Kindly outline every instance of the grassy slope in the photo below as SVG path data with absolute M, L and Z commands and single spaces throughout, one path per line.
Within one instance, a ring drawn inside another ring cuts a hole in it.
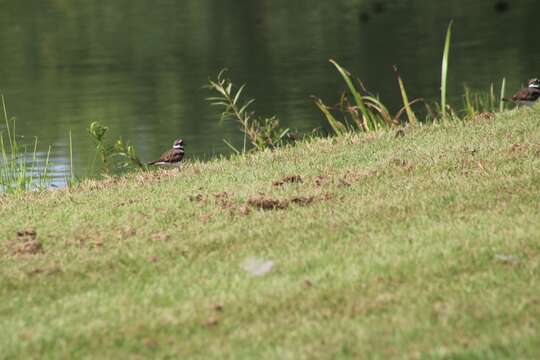
M 96 358 L 155 357 L 275 358 L 279 359 L 415 357 L 439 358 L 449 355 L 488 357 L 540 357 L 540 113 L 523 111 L 467 124 L 442 125 L 406 130 L 406 136 L 395 140 L 392 132 L 318 140 L 279 151 L 260 153 L 246 158 L 187 166 L 184 170 L 83 185 L 81 189 L 26 195 L 23 200 L 12 197 L 0 198 L 0 326 L 0 357 Z M 284 210 L 254 210 L 246 215 L 245 201 L 262 192 L 271 197 L 316 196 L 312 205 L 292 205 Z M 38 254 L 14 254 L 23 239 L 17 239 L 16 231 L 33 227 L 44 250 Z M 240 265 L 252 255 L 276 261 L 273 271 L 262 277 L 250 277 Z M 302 176 L 304 183 L 274 187 L 271 182 L 294 173 Z

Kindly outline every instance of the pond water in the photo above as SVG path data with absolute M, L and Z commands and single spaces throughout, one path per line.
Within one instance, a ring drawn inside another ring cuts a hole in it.
M 89 123 L 97 120 L 111 128 L 111 137 L 121 136 L 135 145 L 139 156 L 146 161 L 152 160 L 169 148 L 176 137 L 185 138 L 187 157 L 206 158 L 230 152 L 223 139 L 240 146 L 242 138 L 235 123 L 219 123 L 219 111 L 204 100 L 210 94 L 203 87 L 209 77 L 215 77 L 221 68 L 230 68 L 229 75 L 237 84 L 247 83 L 246 95 L 257 99 L 254 108 L 260 115 L 277 115 L 284 126 L 306 131 L 325 124 L 309 97 L 316 95 L 333 104 L 344 86 L 327 60 L 332 57 L 363 80 L 364 84 L 395 110 L 400 104 L 399 90 L 390 66 L 398 64 L 411 98 L 435 99 L 439 94 L 440 66 L 445 32 L 449 19 L 454 19 L 453 45 L 450 65 L 449 90 L 451 102 L 461 104 L 464 82 L 476 89 L 484 89 L 506 77 L 509 91 L 516 89 L 530 77 L 540 76 L 540 50 L 536 32 L 540 3 L 536 0 L 511 0 L 506 9 L 502 1 L 484 0 L 393 0 L 292 0 L 117 0 L 113 1 L 53 0 L 25 1 L 5 0 L 0 13 L 0 91 L 6 98 L 9 115 L 17 118 L 17 131 L 29 144 L 36 135 L 42 151 L 52 144 L 53 175 L 59 185 L 68 171 L 68 130 L 73 134 L 75 172 L 86 177 L 94 154 L 93 142 L 87 133 Z

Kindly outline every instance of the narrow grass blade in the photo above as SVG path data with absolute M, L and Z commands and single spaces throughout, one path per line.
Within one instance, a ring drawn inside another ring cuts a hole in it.
M 242 92 L 245 88 L 245 84 L 241 86 L 237 92 L 234 98 L 233 102 L 235 105 L 238 101 Z
M 330 112 L 326 106 L 322 101 L 322 100 L 319 99 L 315 101 L 316 105 L 324 115 L 326 117 L 327 121 L 336 135 L 342 135 L 347 132 L 347 129 L 345 125 L 337 120 L 335 118 Z
M 291 129 L 287 128 L 286 129 L 285 128 L 279 136 L 279 138 L 280 140 L 290 132 L 290 130 Z
M 394 70 L 396 74 L 398 81 L 403 102 L 406 112 L 409 123 L 414 124 L 418 122 L 416 117 L 411 107 L 405 87 L 402 79 L 399 74 L 398 70 L 396 66 L 394 66 Z
M 232 144 L 225 139 L 223 139 L 223 142 L 238 155 L 242 154 L 241 153 L 240 151 L 235 148 Z
M 2 101 L 3 112 L 5 120 L 7 134 L 9 141 L 10 147 L 13 152 L 14 148 L 11 136 L 9 121 L 7 114 L 7 112 L 4 95 L 2 93 L 1 97 Z
M 505 90 L 506 88 L 506 79 L 507 78 L 503 77 L 501 87 L 500 94 L 499 107 L 499 111 L 502 112 L 505 110 L 504 107 Z
M 446 117 L 447 95 L 447 83 L 448 69 L 450 48 L 452 27 L 453 21 L 451 20 L 448 26 L 446 36 L 444 48 L 442 64 L 441 71 L 441 114 L 443 118 Z
M 397 125 L 400 123 L 399 119 L 400 119 L 402 115 L 406 110 L 405 106 L 404 108 L 403 106 L 397 113 L 394 118 L 393 121 L 394 124 Z M 423 101 L 423 99 L 419 98 L 420 99 L 416 99 L 408 103 L 408 105 L 412 107 L 413 104 Z

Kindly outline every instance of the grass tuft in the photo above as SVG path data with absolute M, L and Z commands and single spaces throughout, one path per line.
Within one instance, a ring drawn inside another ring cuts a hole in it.
M 8 117 L 7 109 L 4 96 L 1 96 L 5 130 L 0 132 L 0 149 L 2 156 L 2 161 L 0 164 L 0 193 L 19 193 L 31 190 L 39 190 L 47 188 L 50 184 L 50 179 L 48 175 L 48 169 L 51 150 L 49 146 L 43 165 L 38 156 L 38 139 L 35 138 L 29 152 L 27 144 L 19 143 L 16 131 L 16 119 Z M 7 142 L 4 136 L 7 135 Z

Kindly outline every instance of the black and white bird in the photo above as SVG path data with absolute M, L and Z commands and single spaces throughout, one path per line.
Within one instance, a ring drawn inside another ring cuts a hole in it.
M 177 139 L 173 144 L 172 148 L 166 152 L 162 154 L 158 160 L 148 163 L 148 165 L 173 166 L 178 166 L 183 158 L 184 156 L 184 141 L 181 139 Z
M 518 105 L 524 105 L 531 106 L 535 104 L 540 97 L 540 80 L 535 78 L 528 81 L 528 87 L 520 89 L 511 99 L 504 99 L 504 100 L 512 102 Z

